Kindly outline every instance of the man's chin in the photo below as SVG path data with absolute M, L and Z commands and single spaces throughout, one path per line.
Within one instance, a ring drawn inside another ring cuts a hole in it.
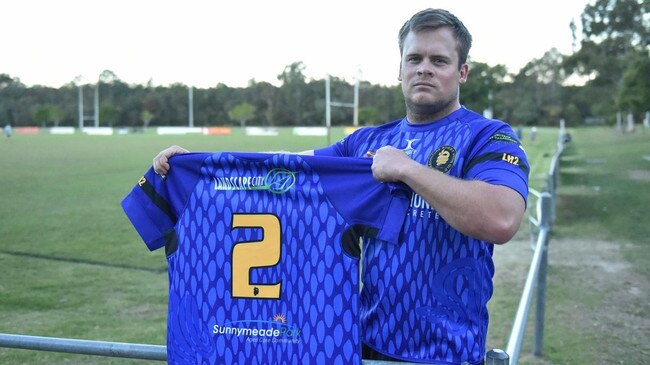
M 409 98 L 414 105 L 430 105 L 435 104 L 440 102 L 442 98 L 439 96 L 432 93 L 432 89 L 428 89 L 425 91 L 413 92 Z

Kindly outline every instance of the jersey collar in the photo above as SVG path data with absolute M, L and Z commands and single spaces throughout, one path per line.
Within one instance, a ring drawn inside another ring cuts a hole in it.
M 412 124 L 408 121 L 407 117 L 402 118 L 400 129 L 404 131 L 412 132 L 425 131 L 439 128 L 462 119 L 470 111 L 461 105 L 461 107 L 450 114 L 440 119 L 425 123 Z

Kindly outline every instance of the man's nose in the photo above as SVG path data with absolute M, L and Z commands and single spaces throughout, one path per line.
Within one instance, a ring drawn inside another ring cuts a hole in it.
M 422 76 L 423 75 L 432 76 L 433 74 L 433 69 L 432 65 L 427 62 L 422 62 L 419 66 L 417 70 L 418 75 Z

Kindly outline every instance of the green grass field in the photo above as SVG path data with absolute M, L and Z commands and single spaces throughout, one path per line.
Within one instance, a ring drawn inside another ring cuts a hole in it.
M 149 133 L 136 135 L 93 136 L 16 135 L 0 145 L 0 332 L 7 333 L 161 345 L 165 343 L 167 287 L 166 263 L 163 252 L 149 252 L 122 211 L 119 203 L 150 165 L 153 157 L 162 149 L 172 144 L 178 144 L 194 151 L 232 150 L 241 151 L 303 150 L 327 145 L 326 137 L 294 137 L 287 128 L 277 137 L 245 137 L 235 128 L 233 136 L 157 136 Z M 621 238 L 635 243 L 626 249 L 626 257 L 635 265 L 645 265 L 644 274 L 648 276 L 647 238 L 650 234 L 647 215 L 650 194 L 640 197 L 649 184 L 623 183 L 623 170 L 635 164 L 644 164 L 641 169 L 649 170 L 650 161 L 632 160 L 631 156 L 650 155 L 650 134 L 612 141 L 613 131 L 606 129 L 575 131 L 573 144 L 566 154 L 567 173 L 563 173 L 560 193 L 565 189 L 570 193 L 562 195 L 561 210 L 556 232 L 561 237 L 576 235 L 584 237 Z M 518 282 L 495 283 L 494 303 L 499 303 L 499 308 L 491 307 L 490 342 L 504 349 L 525 277 Z M 0 349 L 0 364 L 47 364 L 64 362 L 68 364 L 140 364 L 144 361 L 13 349 Z M 532 143 L 525 137 L 524 142 L 531 164 L 531 187 L 541 190 L 557 137 L 557 129 L 541 129 L 538 139 Z M 581 188 L 585 180 L 598 181 L 604 202 L 569 194 Z M 550 338 L 547 346 L 555 363 L 561 364 L 571 350 L 558 345 Z M 625 215 L 631 210 L 637 215 L 646 215 L 645 227 L 638 226 L 615 214 Z M 616 153 L 603 164 L 592 164 L 590 159 L 603 159 L 597 152 L 608 156 L 611 147 Z M 530 258 L 524 257 L 516 270 L 526 272 Z M 528 226 L 524 224 L 518 237 L 528 239 Z M 332 141 L 343 136 L 343 130 L 335 130 Z M 567 319 L 551 317 L 548 321 L 561 321 Z M 570 328 L 562 337 L 571 338 Z M 549 295 L 555 295 L 555 289 L 549 289 Z M 611 177 L 600 169 L 617 175 Z M 593 349 L 589 342 L 584 348 Z
M 566 148 L 561 158 L 556 221 L 553 228 L 549 250 L 543 358 L 532 357 L 535 301 L 531 308 L 519 364 L 646 364 L 650 351 L 647 335 L 650 327 L 650 212 L 650 130 L 638 129 L 635 134 L 621 134 L 609 128 L 578 128 L 570 131 L 574 139 Z M 513 307 L 518 303 L 528 265 L 517 265 L 515 260 L 506 257 L 517 253 L 524 260 L 530 260 L 533 251 L 513 242 L 494 250 L 497 273 L 495 277 L 495 294 L 489 305 L 491 319 L 488 340 L 490 347 L 505 348 L 513 320 Z M 542 177 L 533 173 L 530 180 L 533 185 Z M 521 233 L 527 230 L 522 226 Z

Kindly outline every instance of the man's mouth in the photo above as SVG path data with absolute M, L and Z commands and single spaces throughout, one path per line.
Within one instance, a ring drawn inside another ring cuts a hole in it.
M 423 82 L 416 82 L 416 83 L 412 85 L 415 87 L 427 87 L 432 88 L 435 86 L 431 83 Z

